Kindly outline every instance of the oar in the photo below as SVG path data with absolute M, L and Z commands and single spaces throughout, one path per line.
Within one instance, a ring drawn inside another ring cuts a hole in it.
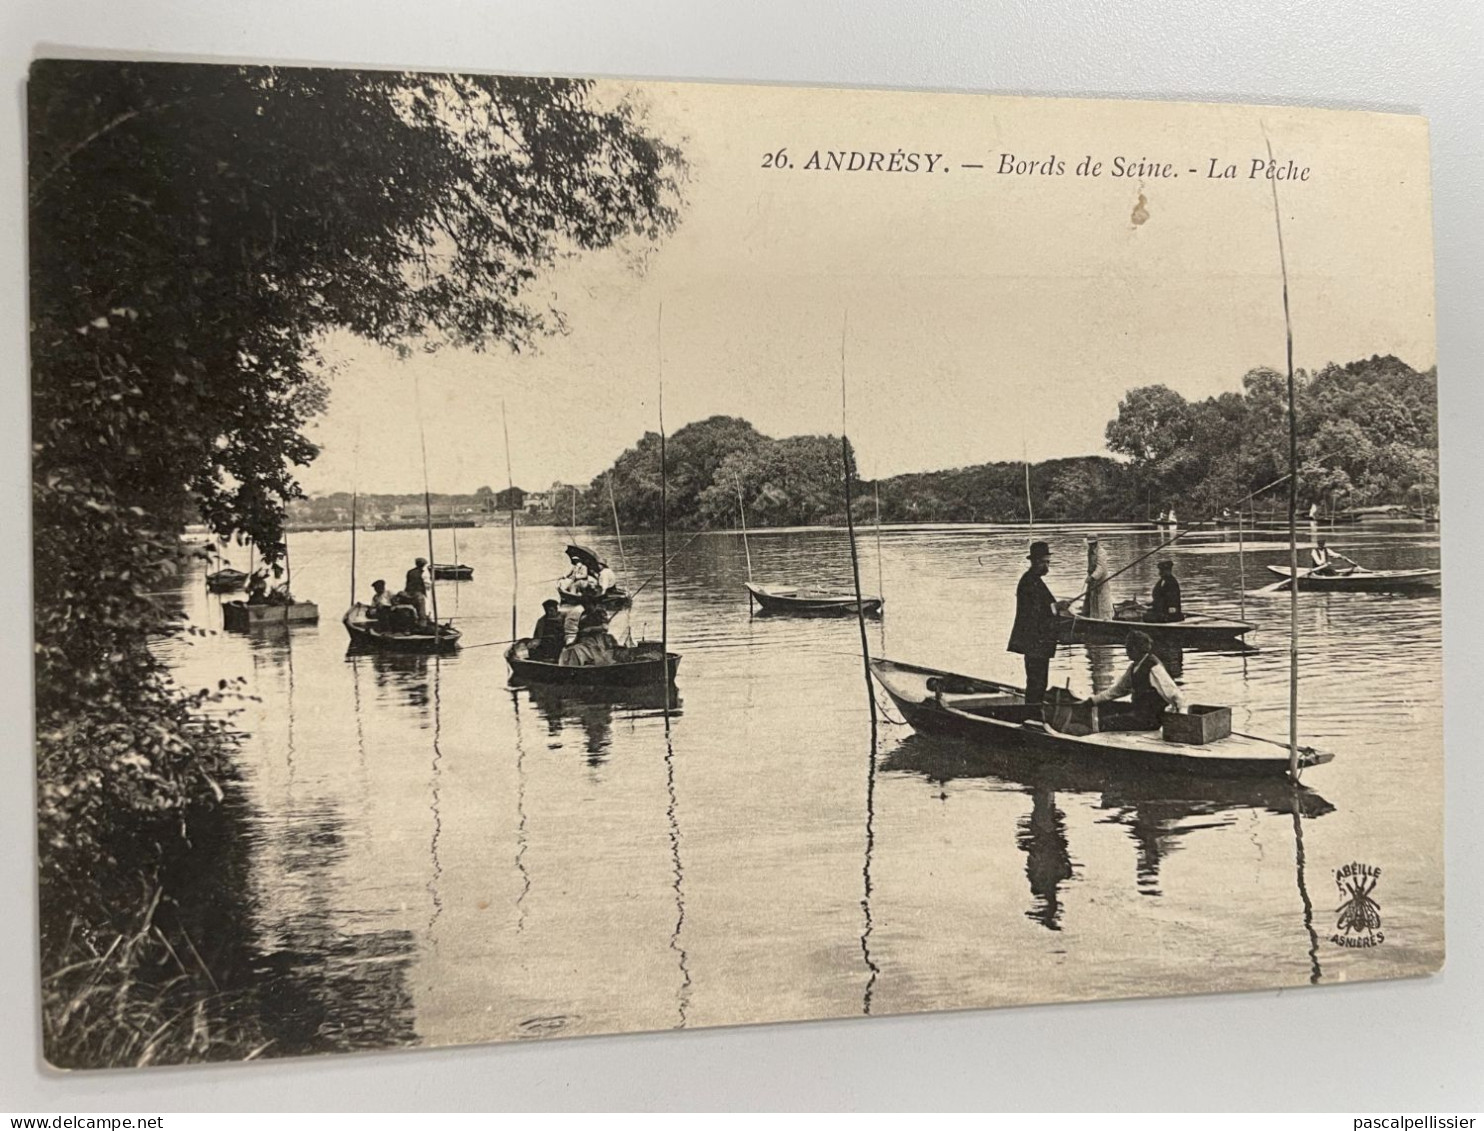
M 1250 592 L 1254 595 L 1269 594 L 1284 591 L 1291 585 L 1311 575 L 1318 566 L 1302 571 L 1295 576 L 1281 579 L 1276 582 Z

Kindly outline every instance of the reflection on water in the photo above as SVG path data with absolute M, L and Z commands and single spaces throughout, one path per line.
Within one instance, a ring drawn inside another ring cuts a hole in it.
M 479 581 L 439 589 L 467 645 L 455 656 L 352 654 L 332 610 L 320 626 L 160 642 L 187 688 L 242 675 L 254 700 L 242 717 L 245 796 L 208 856 L 234 861 L 213 884 L 181 882 L 197 938 L 245 940 L 231 988 L 280 1035 L 276 1052 L 468 1041 L 1364 978 L 1425 970 L 1442 956 L 1440 612 L 1437 595 L 1302 594 L 1301 738 L 1338 755 L 1302 783 L 1137 777 L 917 735 L 887 712 L 874 734 L 854 620 L 749 616 L 741 538 L 699 536 L 671 566 L 670 639 L 684 658 L 668 712 L 664 687 L 599 691 L 511 685 L 503 654 L 511 598 L 508 529 L 472 529 L 459 542 Z M 863 575 L 879 578 L 888 604 L 870 639 L 901 659 L 1018 683 L 1019 658 L 1004 652 L 1026 532 L 919 527 L 861 539 Z M 1253 649 L 1161 651 L 1194 702 L 1231 704 L 1235 730 L 1284 739 L 1287 723 L 1286 598 L 1241 597 L 1239 584 L 1282 550 L 1207 534 L 1171 547 L 1189 610 L 1249 619 Z M 754 534 L 754 572 L 803 587 L 848 587 L 851 569 L 843 531 Z M 1386 946 L 1364 951 L 1329 945 L 1326 896 L 1334 868 L 1356 859 L 1382 867 Z M 1346 533 L 1344 553 L 1380 568 L 1436 564 L 1436 538 L 1400 524 Z M 295 539 L 295 589 L 327 604 L 348 577 L 348 537 L 313 533 Z M 519 609 L 532 620 L 560 563 L 566 531 L 522 527 Z M 1060 648 L 1050 681 L 1083 696 L 1112 685 L 1127 662 L 1117 644 Z M 362 534 L 360 565 L 385 574 L 421 549 L 416 531 Z M 614 623 L 615 636 L 658 637 L 660 594 L 648 590 Z M 1160 544 L 1154 532 L 1103 532 L 1115 569 Z M 196 624 L 220 627 L 219 603 L 195 577 L 180 596 Z M 625 539 L 632 581 L 658 569 L 658 539 Z M 1149 595 L 1153 558 L 1113 582 L 1116 599 Z M 1038 529 L 1067 559 L 1081 532 Z M 1059 597 L 1077 592 L 1080 570 L 1047 578 Z

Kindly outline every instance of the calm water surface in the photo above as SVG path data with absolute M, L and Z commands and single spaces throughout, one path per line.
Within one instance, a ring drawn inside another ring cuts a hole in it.
M 299 534 L 292 539 L 295 593 L 320 603 L 319 627 L 171 641 L 164 647 L 186 687 L 241 674 L 252 700 L 243 714 L 248 883 L 227 894 L 252 925 L 253 974 L 269 1000 L 282 979 L 278 1012 L 301 1031 L 285 1050 L 441 1043 L 1339 981 L 1426 972 L 1443 959 L 1440 597 L 1302 593 L 1301 739 L 1337 754 L 1295 790 L 1285 785 L 1219 785 L 1080 770 L 1057 772 L 911 731 L 885 712 L 874 754 L 856 622 L 748 615 L 742 539 L 724 532 L 695 538 L 671 564 L 669 622 L 680 703 L 667 731 L 661 700 L 510 687 L 501 642 L 510 635 L 511 577 L 508 528 L 458 531 L 474 582 L 438 585 L 440 613 L 457 618 L 467 647 L 451 658 L 348 654 L 339 618 L 349 600 L 349 534 Z M 885 592 L 886 615 L 868 628 L 873 653 L 1020 683 L 1019 658 L 1005 652 L 1026 531 L 917 527 L 861 534 L 863 584 Z M 1185 651 L 1176 662 L 1193 701 L 1232 704 L 1235 729 L 1286 738 L 1288 597 L 1247 597 L 1253 653 Z M 1190 610 L 1237 615 L 1242 591 L 1272 580 L 1260 566 L 1287 560 L 1275 543 L 1239 557 L 1235 537 L 1202 534 L 1171 547 Z M 760 581 L 845 586 L 851 576 L 844 532 L 812 529 L 752 535 L 753 570 Z M 1364 951 L 1335 946 L 1336 868 L 1354 860 L 1377 866 L 1385 945 Z M 1373 568 L 1437 565 L 1436 528 L 1380 522 L 1343 531 L 1336 543 Z M 528 633 L 564 564 L 562 530 L 520 529 L 520 632 Z M 398 580 L 427 543 L 418 531 L 362 533 L 358 580 Z M 1053 661 L 1052 682 L 1086 693 L 1117 678 L 1120 649 L 1067 647 Z M 1081 589 L 1084 529 L 1040 529 L 1057 554 L 1048 582 L 1059 597 Z M 661 595 L 653 582 L 615 630 L 659 636 Z M 659 567 L 658 538 L 625 538 L 631 589 Z M 1104 531 L 1116 568 L 1158 544 L 1155 532 Z M 220 612 L 196 575 L 184 596 L 197 624 L 220 629 Z M 1153 558 L 1113 582 L 1118 597 L 1149 593 Z M 615 540 L 590 531 L 589 541 L 620 564 Z M 322 987 L 313 1004 L 294 997 L 306 983 Z M 451 534 L 441 531 L 438 557 L 451 558 Z

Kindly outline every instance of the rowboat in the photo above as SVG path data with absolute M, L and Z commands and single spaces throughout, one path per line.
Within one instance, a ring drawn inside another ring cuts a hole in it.
M 461 632 L 450 624 L 418 624 L 408 629 L 394 629 L 370 617 L 370 608 L 358 602 L 352 605 L 342 619 L 350 638 L 352 649 L 361 649 L 424 653 L 445 653 L 458 649 Z
M 866 615 L 876 615 L 881 612 L 884 602 L 882 598 L 873 596 L 857 598 L 854 594 L 836 591 L 802 591 L 796 588 L 768 586 L 745 582 L 745 587 L 764 611 L 810 616 L 856 614 L 858 609 Z
M 619 648 L 619 661 L 612 664 L 587 666 L 568 665 L 531 659 L 529 653 L 533 639 L 523 638 L 515 643 L 504 655 L 512 673 L 512 680 L 523 683 L 599 687 L 635 687 L 647 684 L 658 685 L 674 680 L 682 656 L 675 653 L 662 653 L 661 646 L 654 642 L 643 642 L 631 648 Z
M 956 735 L 988 746 L 1051 759 L 1090 759 L 1109 769 L 1176 772 L 1206 776 L 1281 776 L 1289 771 L 1288 749 L 1283 743 L 1234 733 L 1203 743 L 1171 742 L 1155 731 L 1119 731 L 1076 734 L 1056 729 L 1046 721 L 1042 705 L 1026 705 L 1022 689 L 1001 683 L 885 659 L 873 659 L 871 671 L 910 725 L 920 732 Z M 1334 755 L 1307 747 L 1299 747 L 1300 768 L 1328 763 Z
M 226 567 L 206 575 L 206 584 L 209 591 L 217 593 L 232 592 L 242 588 L 248 579 L 248 574 L 230 567 Z
M 466 564 L 442 563 L 435 563 L 432 567 L 433 575 L 436 580 L 454 581 L 471 581 L 473 577 L 473 567 Z
M 1150 622 L 1112 618 L 1091 618 L 1068 612 L 1058 616 L 1058 642 L 1064 644 L 1093 642 L 1122 643 L 1131 631 L 1143 631 L 1157 643 L 1164 641 L 1174 644 L 1195 646 L 1236 641 L 1255 627 L 1250 623 L 1191 613 L 1179 622 Z
M 1300 590 L 1385 592 L 1436 588 L 1440 583 L 1442 570 L 1425 568 L 1398 570 L 1371 570 L 1357 568 L 1347 573 L 1319 574 L 1300 569 L 1297 583 Z M 1288 566 L 1267 565 L 1267 570 L 1281 578 L 1290 579 L 1294 576 Z
M 319 621 L 318 605 L 308 601 L 296 601 L 290 604 L 278 603 L 262 603 L 252 604 L 240 600 L 225 603 L 222 607 L 225 629 L 231 631 L 244 631 L 281 625 L 314 624 Z

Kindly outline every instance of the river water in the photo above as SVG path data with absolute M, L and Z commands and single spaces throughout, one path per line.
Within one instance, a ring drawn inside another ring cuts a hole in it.
M 673 534 L 668 614 L 671 649 L 683 654 L 671 719 L 657 693 L 624 699 L 512 687 L 499 642 L 510 636 L 512 598 L 509 529 L 459 530 L 460 559 L 474 566 L 474 581 L 438 585 L 439 611 L 463 628 L 465 649 L 447 658 L 350 654 L 340 619 L 350 597 L 350 538 L 345 532 L 294 535 L 293 590 L 321 605 L 319 625 L 247 635 L 182 636 L 161 646 L 185 687 L 242 676 L 243 880 L 218 896 L 248 925 L 241 970 L 284 1038 L 273 1052 L 364 1049 L 1096 998 L 1329 983 L 1434 970 L 1443 960 L 1441 612 L 1438 595 L 1301 594 L 1301 740 L 1336 753 L 1296 790 L 1138 777 L 1091 767 L 1051 773 L 952 741 L 916 735 L 885 711 L 874 752 L 857 622 L 749 615 L 743 539 L 733 533 Z M 1004 652 L 1028 534 L 986 527 L 892 528 L 861 532 L 862 585 L 886 597 L 885 615 L 867 626 L 871 650 L 896 659 L 1021 683 L 1019 657 Z M 1235 729 L 1286 739 L 1288 597 L 1249 595 L 1244 612 L 1259 626 L 1246 653 L 1186 651 L 1174 660 L 1192 701 L 1231 704 Z M 1242 612 L 1242 578 L 1254 590 L 1272 579 L 1261 566 L 1286 562 L 1286 543 L 1247 544 L 1241 556 L 1234 535 L 1192 534 L 1170 547 L 1190 612 Z M 752 571 L 760 581 L 848 587 L 850 564 L 845 533 L 799 529 L 751 536 Z M 1437 528 L 1389 521 L 1344 529 L 1334 541 L 1372 568 L 1437 565 Z M 519 529 L 519 631 L 528 633 L 564 564 L 565 531 L 533 526 Z M 1334 943 L 1339 893 L 1335 869 L 1354 861 L 1382 869 L 1374 891 L 1384 944 L 1362 949 Z M 376 576 L 396 587 L 426 537 L 415 530 L 361 533 L 357 568 L 363 599 Z M 1121 669 L 1114 647 L 1062 647 L 1051 682 L 1078 691 L 1107 686 Z M 1081 589 L 1087 528 L 1038 528 L 1056 555 L 1047 580 L 1057 596 Z M 633 589 L 660 567 L 658 537 L 625 537 L 622 579 Z M 658 638 L 661 594 L 655 581 L 614 630 Z M 1155 531 L 1103 530 L 1115 569 L 1160 544 Z M 221 628 L 218 599 L 189 577 L 183 593 L 189 617 L 202 628 Z M 1146 597 L 1155 577 L 1153 557 L 1113 582 L 1116 595 Z M 623 564 L 611 536 L 579 532 L 615 564 Z M 452 558 L 450 531 L 436 532 L 439 560 Z

